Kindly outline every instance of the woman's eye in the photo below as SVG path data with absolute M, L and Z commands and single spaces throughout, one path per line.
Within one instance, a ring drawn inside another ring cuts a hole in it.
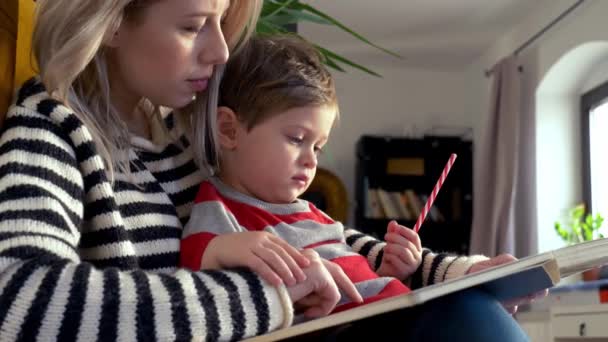
M 208 20 L 203 20 L 205 21 L 197 22 L 193 22 L 189 24 L 183 26 L 182 29 L 183 31 L 188 33 L 197 34 L 205 28 L 207 21 Z
M 318 155 L 322 154 L 323 152 L 323 148 L 318 146 L 315 146 L 314 149 L 315 153 Z

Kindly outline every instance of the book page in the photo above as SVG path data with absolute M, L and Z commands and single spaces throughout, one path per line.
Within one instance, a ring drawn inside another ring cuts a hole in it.
M 579 273 L 597 266 L 608 264 L 608 238 L 603 238 L 585 242 L 565 247 L 552 251 L 560 267 L 560 272 L 562 277 L 566 277 L 576 273 Z

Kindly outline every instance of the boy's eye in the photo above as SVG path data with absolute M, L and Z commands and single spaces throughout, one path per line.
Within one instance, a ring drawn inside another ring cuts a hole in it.
M 318 146 L 315 146 L 314 149 L 315 153 L 318 155 L 322 154 L 323 152 L 323 148 Z
M 184 27 L 183 30 L 189 33 L 198 33 L 199 31 L 199 27 L 193 26 L 186 26 L 188 27 Z
M 293 144 L 298 144 L 298 145 L 303 143 L 303 138 L 296 136 L 289 136 L 288 138 L 290 142 L 295 143 Z

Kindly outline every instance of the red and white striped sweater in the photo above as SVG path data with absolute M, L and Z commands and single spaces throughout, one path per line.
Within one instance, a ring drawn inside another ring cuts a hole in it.
M 371 264 L 366 257 L 356 252 L 347 244 L 343 225 L 333 220 L 311 203 L 300 199 L 288 204 L 275 204 L 264 202 L 241 193 L 229 187 L 215 177 L 202 184 L 197 195 L 190 220 L 184 231 L 181 246 L 181 264 L 194 270 L 200 270 L 202 257 L 209 242 L 218 235 L 237 232 L 254 231 L 266 231 L 279 236 L 298 249 L 311 248 L 318 252 L 320 256 L 339 265 L 354 284 L 364 299 L 364 304 L 392 296 L 410 292 L 409 288 L 396 278 L 379 276 L 374 272 L 375 266 Z M 358 305 L 343 297 L 334 312 L 341 311 Z

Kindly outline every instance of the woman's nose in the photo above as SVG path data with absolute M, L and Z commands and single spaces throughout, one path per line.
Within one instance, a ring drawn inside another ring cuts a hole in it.
M 229 52 L 227 44 L 223 34 L 219 26 L 210 33 L 209 39 L 204 45 L 201 50 L 199 57 L 199 61 L 203 64 L 209 64 L 214 65 L 225 64 L 227 61 L 229 56 Z

